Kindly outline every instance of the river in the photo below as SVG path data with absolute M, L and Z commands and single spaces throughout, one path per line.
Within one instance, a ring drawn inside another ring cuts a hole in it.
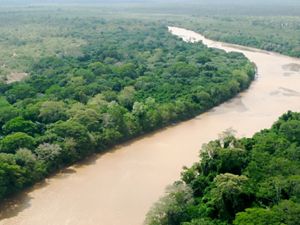
M 112 151 L 93 157 L 86 162 L 72 167 L 19 195 L 1 213 L 1 225 L 141 225 L 147 212 L 151 206 L 164 192 L 166 186 L 179 178 L 183 165 L 189 166 L 196 160 L 202 144 L 212 139 L 217 138 L 219 133 L 229 128 L 234 128 L 239 136 L 249 136 L 263 128 L 268 128 L 280 115 L 288 110 L 300 111 L 300 60 L 282 55 L 245 47 L 217 42 L 209 40 L 194 32 L 174 27 L 168 28 L 173 34 L 181 37 L 186 41 L 201 41 L 208 46 L 223 49 L 227 51 L 236 51 L 244 53 L 258 67 L 258 76 L 247 91 L 243 92 L 233 99 L 191 120 L 172 126 L 118 147 Z

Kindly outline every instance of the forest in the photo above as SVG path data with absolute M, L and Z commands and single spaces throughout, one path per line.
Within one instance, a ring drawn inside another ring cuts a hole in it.
M 114 146 L 159 129 L 194 117 L 228 100 L 247 88 L 255 78 L 256 67 L 241 54 L 208 48 L 200 43 L 186 43 L 170 34 L 167 25 L 180 26 L 197 31 L 212 39 L 278 52 L 289 56 L 300 57 L 299 40 L 300 31 L 299 6 L 293 5 L 278 7 L 271 6 L 263 10 L 255 5 L 244 5 L 239 11 L 231 7 L 217 8 L 192 2 L 183 5 L 166 3 L 141 5 L 136 3 L 132 5 L 120 4 L 100 8 L 60 7 L 45 7 L 31 6 L 23 8 L 0 8 L 0 197 L 1 201 L 75 163 L 85 159 L 95 153 L 104 153 Z M 300 113 L 287 112 L 270 128 L 257 133 L 251 138 L 237 139 L 232 131 L 225 131 L 219 139 L 202 146 L 198 161 L 190 168 L 184 168 L 181 179 L 167 189 L 167 194 L 149 211 L 145 224 L 150 225 L 188 225 L 267 224 L 290 225 L 299 224 L 300 206 L 300 154 Z M 13 75 L 29 75 L 19 82 L 11 82 Z
M 206 37 L 213 40 L 242 45 L 275 52 L 294 57 L 300 57 L 300 16 L 300 6 L 298 1 L 257 1 L 253 0 L 235 1 L 226 0 L 222 1 L 210 0 L 212 1 L 201 1 L 192 3 L 189 1 L 183 6 L 179 7 L 175 4 L 171 8 L 167 6 L 149 10 L 145 8 L 143 12 L 151 18 L 149 14 L 153 13 L 157 14 L 157 17 L 163 18 L 175 26 L 179 26 L 196 31 L 202 34 Z M 142 9 L 136 9 L 135 12 L 137 13 Z
M 300 42 L 299 38 L 300 32 L 300 21 L 299 16 L 290 17 L 284 16 L 271 16 L 267 17 L 263 16 L 216 16 L 197 19 L 196 17 L 194 25 L 190 25 L 191 28 L 198 31 L 207 37 L 219 41 L 242 45 L 275 52 L 294 57 L 300 57 Z
M 299 57 L 300 51 L 299 47 L 300 25 L 299 15 L 300 9 L 299 4 L 287 4 L 287 0 L 282 4 L 265 5 L 241 3 L 232 5 L 223 3 L 219 6 L 212 1 L 197 2 L 193 1 L 188 1 L 183 5 L 176 1 L 171 5 L 165 1 L 154 4 L 150 2 L 140 3 L 135 2 L 130 3 L 121 3 L 98 5 L 94 7 L 59 6 L 55 5 L 49 6 L 32 6 L 15 8 L 11 7 L 0 7 L 0 79 L 12 80 L 14 76 L 30 74 L 30 66 L 42 58 L 59 55 L 76 57 L 80 55 L 84 46 L 88 44 L 85 35 L 93 36 L 98 35 L 92 26 L 85 26 L 83 21 L 100 21 L 133 20 L 146 22 L 159 23 L 160 25 L 184 27 L 201 33 L 210 39 L 253 47 L 276 52 L 295 57 Z
M 61 52 L 51 56 L 39 56 L 38 60 L 30 62 L 26 69 L 31 75 L 19 82 L 10 83 L 2 82 L 0 88 L 0 199 L 4 198 L 47 177 L 55 172 L 96 152 L 102 152 L 117 144 L 176 122 L 188 119 L 213 107 L 229 99 L 249 86 L 255 75 L 255 67 L 240 53 L 226 53 L 220 50 L 208 48 L 200 43 L 192 44 L 183 42 L 169 33 L 167 27 L 156 22 L 146 22 L 134 20 L 110 20 L 95 18 L 79 18 L 47 17 L 43 18 L 49 23 L 65 24 L 73 26 L 64 37 L 83 40 L 86 44 L 82 45 L 78 54 L 65 54 Z
M 300 142 L 300 113 L 288 112 L 280 117 L 271 128 L 260 131 L 251 138 L 236 139 L 234 133 L 229 130 L 220 135 L 218 140 L 212 141 L 202 147 L 199 157 L 199 161 L 189 168 L 185 168 L 180 179 L 167 189 L 167 195 L 158 202 L 148 214 L 145 224 L 152 225 L 225 225 L 229 224 L 240 225 L 284 225 L 295 225 L 300 224 Z

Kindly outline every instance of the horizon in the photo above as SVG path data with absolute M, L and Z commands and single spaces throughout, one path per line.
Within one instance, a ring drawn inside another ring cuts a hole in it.
M 53 4 L 57 5 L 76 4 L 84 5 L 95 4 L 104 4 L 121 3 L 132 4 L 130 3 L 146 4 L 150 3 L 154 4 L 175 3 L 195 4 L 202 5 L 259 5 L 266 5 L 270 4 L 285 5 L 300 5 L 300 2 L 296 0 L 288 0 L 284 1 L 278 0 L 266 0 L 262 2 L 258 0 L 246 0 L 242 1 L 234 0 L 202 0 L 198 1 L 194 0 L 186 0 L 188 1 L 180 0 L 109 0 L 111 1 L 105 0 L 86 0 L 88 1 L 80 0 L 0 0 L 0 5 L 46 5 Z

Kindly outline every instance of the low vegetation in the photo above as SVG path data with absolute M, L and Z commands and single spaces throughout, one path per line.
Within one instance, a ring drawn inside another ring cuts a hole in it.
M 80 38 L 76 38 L 69 33 L 76 23 L 68 19 L 63 21 L 61 10 L 53 9 L 46 10 L 44 9 L 35 10 L 34 8 L 30 9 L 22 8 L 18 10 L 10 10 L 0 7 L 0 80 L 8 80 L 8 82 L 16 81 L 22 79 L 24 73 L 29 72 L 31 65 L 44 57 L 64 55 L 73 56 L 77 56 L 81 54 L 81 47 L 86 43 Z

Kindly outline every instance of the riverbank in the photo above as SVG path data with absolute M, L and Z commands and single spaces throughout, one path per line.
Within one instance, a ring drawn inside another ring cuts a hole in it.
M 258 79 L 254 81 L 250 88 L 233 99 L 193 119 L 155 133 L 114 151 L 97 157 L 88 164 L 80 167 L 71 167 L 69 172 L 54 177 L 47 181 L 47 185 L 30 191 L 25 201 L 17 202 L 20 206 L 17 211 L 12 212 L 0 224 L 21 224 L 25 225 L 44 224 L 76 224 L 137 225 L 142 223 L 145 215 L 151 206 L 163 193 L 167 185 L 178 179 L 183 165 L 189 166 L 197 160 L 198 152 L 202 144 L 217 137 L 219 133 L 229 128 L 235 129 L 239 136 L 249 136 L 261 129 L 269 127 L 277 117 L 288 110 L 299 111 L 300 107 L 299 73 L 294 71 L 287 65 L 300 64 L 300 60 L 284 56 L 239 49 L 231 45 L 216 42 L 200 37 L 197 33 L 178 28 L 171 30 L 173 34 L 189 39 L 201 40 L 210 47 L 220 48 L 227 51 L 238 51 L 243 53 L 258 66 Z

